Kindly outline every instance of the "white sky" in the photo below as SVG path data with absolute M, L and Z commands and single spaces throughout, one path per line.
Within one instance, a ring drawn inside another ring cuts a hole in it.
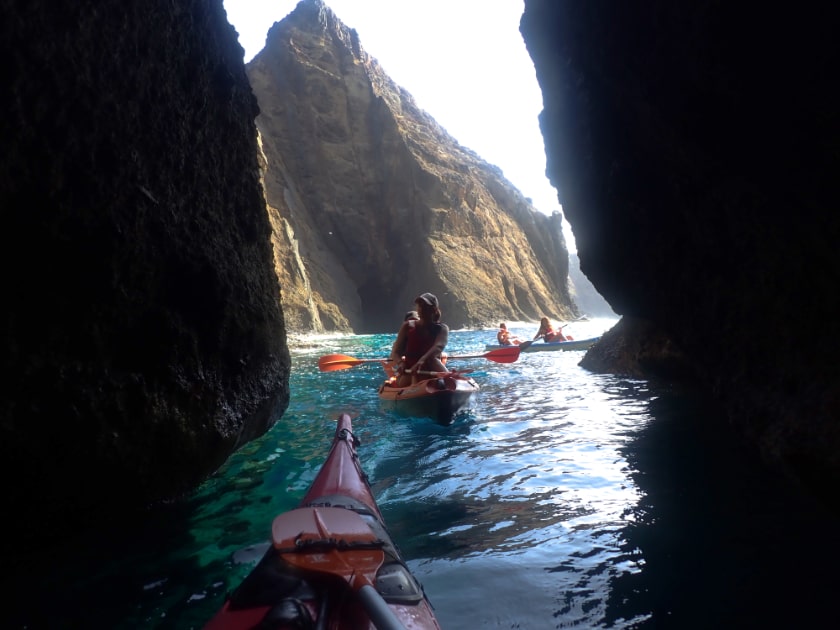
M 561 209 L 556 192 L 546 177 L 544 143 L 539 129 L 538 116 L 542 109 L 542 98 L 532 62 L 519 32 L 519 23 L 524 7 L 524 0 L 324 0 L 346 26 L 357 30 L 363 48 L 378 61 L 391 79 L 410 92 L 419 106 L 429 114 L 459 142 L 502 170 L 508 179 L 545 214 Z M 224 0 L 229 22 L 236 28 L 247 62 L 264 48 L 267 31 L 296 7 L 298 0 Z M 575 251 L 574 238 L 564 219 L 564 231 L 570 253 Z

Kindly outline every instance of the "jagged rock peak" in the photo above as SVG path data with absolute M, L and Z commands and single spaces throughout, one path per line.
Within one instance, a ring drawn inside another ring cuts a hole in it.
M 299 25 L 304 25 L 307 30 L 311 32 L 315 24 L 321 26 L 324 34 L 341 42 L 363 62 L 367 59 L 368 55 L 361 47 L 358 34 L 355 29 L 347 27 L 322 0 L 301 0 L 293 11 L 281 21 L 274 24 L 269 31 L 267 37 L 267 47 L 276 38 L 283 41 L 282 31 L 288 28 L 294 28 Z
M 484 162 L 478 154 L 463 146 L 452 136 L 431 116 L 420 107 L 411 93 L 403 87 L 395 83 L 385 71 L 377 59 L 369 54 L 362 45 L 357 31 L 345 25 L 332 9 L 321 0 L 301 0 L 293 11 L 281 21 L 274 24 L 268 32 L 265 49 L 269 55 L 282 54 L 280 50 L 272 51 L 274 46 L 282 47 L 291 46 L 295 55 L 306 55 L 305 51 L 295 44 L 295 34 L 307 39 L 317 35 L 323 36 L 316 54 L 327 55 L 328 51 L 345 53 L 350 57 L 349 65 L 363 69 L 375 94 L 387 104 L 399 119 L 406 115 L 421 119 L 424 125 L 434 130 L 435 135 L 443 141 L 451 144 L 503 178 L 503 173 L 499 167 Z M 317 59 L 311 59 L 311 68 L 322 67 Z M 403 129 L 410 132 L 414 126 Z
M 374 58 L 365 53 L 357 36 L 320 2 L 307 1 L 271 29 L 266 47 L 247 65 L 248 76 L 261 108 L 258 124 L 266 156 L 265 186 L 274 233 L 276 269 L 283 287 L 283 308 L 290 331 L 352 330 L 356 332 L 390 332 L 417 295 L 428 290 L 439 296 L 448 324 L 458 327 L 480 325 L 498 321 L 566 317 L 575 311 L 567 289 L 568 261 L 559 215 L 544 216 L 494 167 L 461 145 L 428 114 L 419 108 L 411 94 L 394 83 Z

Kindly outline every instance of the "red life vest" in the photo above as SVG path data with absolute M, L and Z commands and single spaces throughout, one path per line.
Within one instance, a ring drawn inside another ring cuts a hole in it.
M 555 332 L 550 327 L 549 330 L 545 335 L 545 341 L 548 342 L 561 341 L 565 341 L 566 339 L 563 334 L 559 331 Z
M 413 366 L 417 361 L 421 357 L 433 346 L 441 329 L 441 323 L 432 323 L 425 326 L 420 326 L 418 321 L 408 323 L 407 339 L 404 352 L 405 359 L 404 366 L 407 369 Z

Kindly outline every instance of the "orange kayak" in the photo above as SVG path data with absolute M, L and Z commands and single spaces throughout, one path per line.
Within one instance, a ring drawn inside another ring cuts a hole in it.
M 448 373 L 438 373 L 427 379 L 418 381 L 404 387 L 396 387 L 391 379 L 385 381 L 379 388 L 379 398 L 388 406 L 404 414 L 430 417 L 441 424 L 447 425 L 452 423 L 456 414 L 467 406 L 473 394 L 480 389 L 477 383 L 462 372 L 453 371 Z
M 229 597 L 221 609 L 205 626 L 205 630 L 271 629 L 440 630 L 433 609 L 420 584 L 405 564 L 386 527 L 356 453 L 357 442 L 348 414 L 341 414 L 332 446 L 324 463 L 298 508 L 277 516 L 273 522 L 271 546 L 257 565 Z

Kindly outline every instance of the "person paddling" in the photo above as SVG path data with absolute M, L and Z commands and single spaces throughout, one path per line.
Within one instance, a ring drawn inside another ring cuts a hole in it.
M 504 322 L 500 323 L 500 329 L 497 334 L 497 340 L 500 345 L 519 345 L 521 342 L 517 336 L 511 336 Z
M 540 326 L 538 331 L 532 340 L 536 340 L 541 337 L 543 338 L 545 342 L 566 341 L 567 339 L 560 330 L 554 331 L 553 327 L 550 321 L 547 317 L 542 317 L 540 321 Z
M 410 384 L 418 371 L 447 372 L 441 356 L 448 342 L 449 327 L 440 321 L 441 313 L 437 297 L 430 293 L 424 293 L 416 298 L 415 303 L 419 316 L 418 320 L 408 319 L 403 322 L 391 350 L 389 361 L 397 363 L 397 371 L 396 386 L 401 387 Z

